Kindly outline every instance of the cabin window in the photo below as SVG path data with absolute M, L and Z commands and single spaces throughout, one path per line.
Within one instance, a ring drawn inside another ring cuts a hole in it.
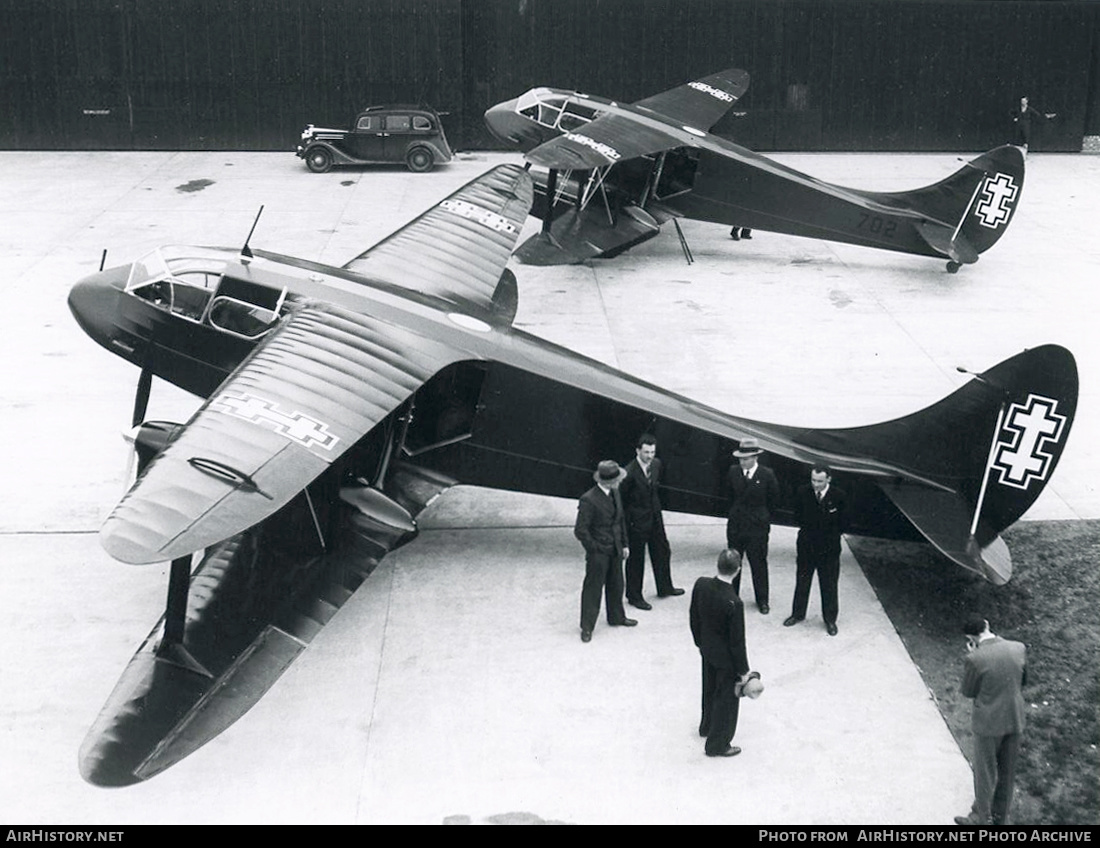
M 424 131 L 433 129 L 431 122 L 427 117 L 421 116 L 413 116 L 413 129 Z
M 373 122 L 373 118 L 370 116 L 363 116 L 358 119 L 357 129 L 361 131 L 370 131 L 374 129 Z
M 386 118 L 385 126 L 387 131 L 400 132 L 407 132 L 410 127 L 410 117 L 407 115 L 392 115 Z
M 273 310 L 228 297 L 218 296 L 211 306 L 208 319 L 210 324 L 218 329 L 248 338 L 255 338 L 263 334 L 277 322 L 278 314 Z

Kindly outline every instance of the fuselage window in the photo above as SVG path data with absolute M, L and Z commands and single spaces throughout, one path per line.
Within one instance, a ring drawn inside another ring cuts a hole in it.
M 255 338 L 263 334 L 277 322 L 278 314 L 272 310 L 232 298 L 220 296 L 216 298 L 211 306 L 208 319 L 211 325 L 218 329 L 248 338 Z

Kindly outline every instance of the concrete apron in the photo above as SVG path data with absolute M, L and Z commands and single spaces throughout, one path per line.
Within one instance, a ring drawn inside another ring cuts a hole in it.
M 793 586 L 793 532 L 772 533 L 772 615 L 748 614 L 748 654 L 768 687 L 760 700 L 744 703 L 736 742 L 745 752 L 732 760 L 705 759 L 698 736 L 699 662 L 687 628 L 687 597 L 655 601 L 636 629 L 598 627 L 589 646 L 577 638 L 582 557 L 571 531 L 575 502 L 458 488 L 425 513 L 422 537 L 387 560 L 255 709 L 205 748 L 145 785 L 110 792 L 84 785 L 74 764 L 79 743 L 128 659 L 162 613 L 167 569 L 123 567 L 101 552 L 94 533 L 124 488 L 125 453 L 117 434 L 128 422 L 137 373 L 84 338 L 64 307 L 70 285 L 97 267 L 103 246 L 115 265 L 162 243 L 238 244 L 261 202 L 268 205 L 252 245 L 339 265 L 506 156 L 468 154 L 430 176 L 374 169 L 310 175 L 292 154 L 34 154 L 0 153 L 0 268 L 12 293 L 0 322 L 4 375 L 0 440 L 10 447 L 2 473 L 7 499 L 0 520 L 0 633 L 5 669 L 0 708 L 0 819 L 32 823 L 372 822 L 510 821 L 946 824 L 970 805 L 970 772 L 887 619 L 849 555 L 842 566 L 840 634 L 824 634 L 815 587 L 806 623 L 783 629 Z M 1008 235 L 975 265 L 952 277 L 934 260 L 759 233 L 751 242 L 731 243 L 723 227 L 684 222 L 696 261 L 688 267 L 668 232 L 615 260 L 559 269 L 515 268 L 522 292 L 516 325 L 732 413 L 789 424 L 855 425 L 906 414 L 940 398 L 963 382 L 954 365 L 980 370 L 1025 347 L 1056 341 L 1075 351 L 1084 382 L 1078 418 L 1060 468 L 1030 518 L 1100 516 L 1097 389 L 1086 377 L 1100 366 L 1092 288 L 1100 251 L 1090 229 L 1100 210 L 1100 164 L 1087 157 L 1032 156 L 1024 201 Z M 941 178 L 958 165 L 952 155 L 776 156 L 821 178 L 878 190 L 910 188 Z M 676 583 L 686 588 L 712 569 L 723 535 L 721 522 L 669 515 Z M 148 417 L 185 420 L 196 401 L 157 383 Z

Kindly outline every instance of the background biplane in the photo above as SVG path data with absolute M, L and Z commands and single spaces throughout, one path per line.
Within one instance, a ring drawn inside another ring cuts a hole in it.
M 516 250 L 517 260 L 534 265 L 570 264 L 598 257 L 612 257 L 656 235 L 667 220 L 674 221 L 687 259 L 691 253 L 675 219 L 679 217 L 948 259 L 947 270 L 953 273 L 991 247 L 1005 231 L 1021 198 L 1025 160 L 1019 149 L 1007 144 L 985 153 L 936 184 L 904 192 L 873 192 L 839 186 L 811 177 L 710 132 L 748 88 L 749 74 L 732 68 L 628 105 L 562 89 L 539 87 L 488 109 L 484 121 L 497 138 L 524 151 L 528 163 L 546 170 L 538 173 L 534 214 L 543 220 L 543 229 Z

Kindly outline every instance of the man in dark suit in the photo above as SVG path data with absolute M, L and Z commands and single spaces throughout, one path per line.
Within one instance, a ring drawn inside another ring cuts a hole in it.
M 627 554 L 624 512 L 618 490 L 625 473 L 615 461 L 601 461 L 593 476 L 597 485 L 588 490 L 580 499 L 574 533 L 584 548 L 586 571 L 582 588 L 580 625 L 582 642 L 589 642 L 600 610 L 602 595 L 606 595 L 607 619 L 610 626 L 635 626 L 637 621 L 626 617 L 623 605 L 623 582 L 622 559 Z
M 727 528 L 727 546 L 748 558 L 752 575 L 755 598 L 759 611 L 763 614 L 769 614 L 768 546 L 770 531 L 771 517 L 779 506 L 780 492 L 775 473 L 758 463 L 758 458 L 763 452 L 759 447 L 756 439 L 745 438 L 733 453 L 739 464 L 730 468 L 728 477 L 731 499 Z M 740 572 L 733 582 L 735 591 L 740 592 Z
M 636 457 L 625 467 L 626 475 L 619 489 L 625 512 L 629 555 L 626 561 L 626 599 L 631 605 L 642 610 L 651 610 L 651 606 L 643 597 L 646 547 L 648 547 L 658 597 L 678 596 L 684 594 L 684 590 L 673 586 L 670 571 L 670 548 L 664 527 L 658 490 L 662 469 L 661 461 L 656 457 L 656 437 L 646 432 L 640 437 L 636 446 Z
M 706 737 L 705 752 L 707 756 L 731 757 L 741 753 L 741 748 L 730 744 L 736 732 L 739 712 L 738 686 L 745 682 L 750 672 L 745 642 L 744 607 L 731 582 L 740 575 L 741 555 L 727 548 L 719 556 L 717 577 L 700 577 L 694 585 L 690 606 L 690 624 L 693 637 L 702 657 L 702 713 L 698 733 Z
M 841 535 L 847 528 L 847 498 L 844 492 L 831 484 L 831 473 L 825 466 L 814 466 L 811 472 L 811 482 L 797 488 L 794 498 L 794 517 L 799 530 L 796 545 L 796 581 L 791 615 L 783 622 L 785 626 L 792 626 L 804 620 L 814 573 L 818 575 L 822 612 L 827 632 L 832 636 L 837 636 L 839 559 L 841 551 Z
M 1026 647 L 1019 642 L 1002 639 L 991 632 L 987 620 L 979 614 L 971 614 L 963 625 L 968 650 L 960 692 L 973 700 L 972 727 L 974 738 L 973 768 L 975 799 L 969 815 L 954 818 L 956 823 L 967 825 L 1006 825 L 1013 795 L 1015 769 L 1020 738 L 1025 722 L 1025 706 L 1021 688 L 1027 681 Z

